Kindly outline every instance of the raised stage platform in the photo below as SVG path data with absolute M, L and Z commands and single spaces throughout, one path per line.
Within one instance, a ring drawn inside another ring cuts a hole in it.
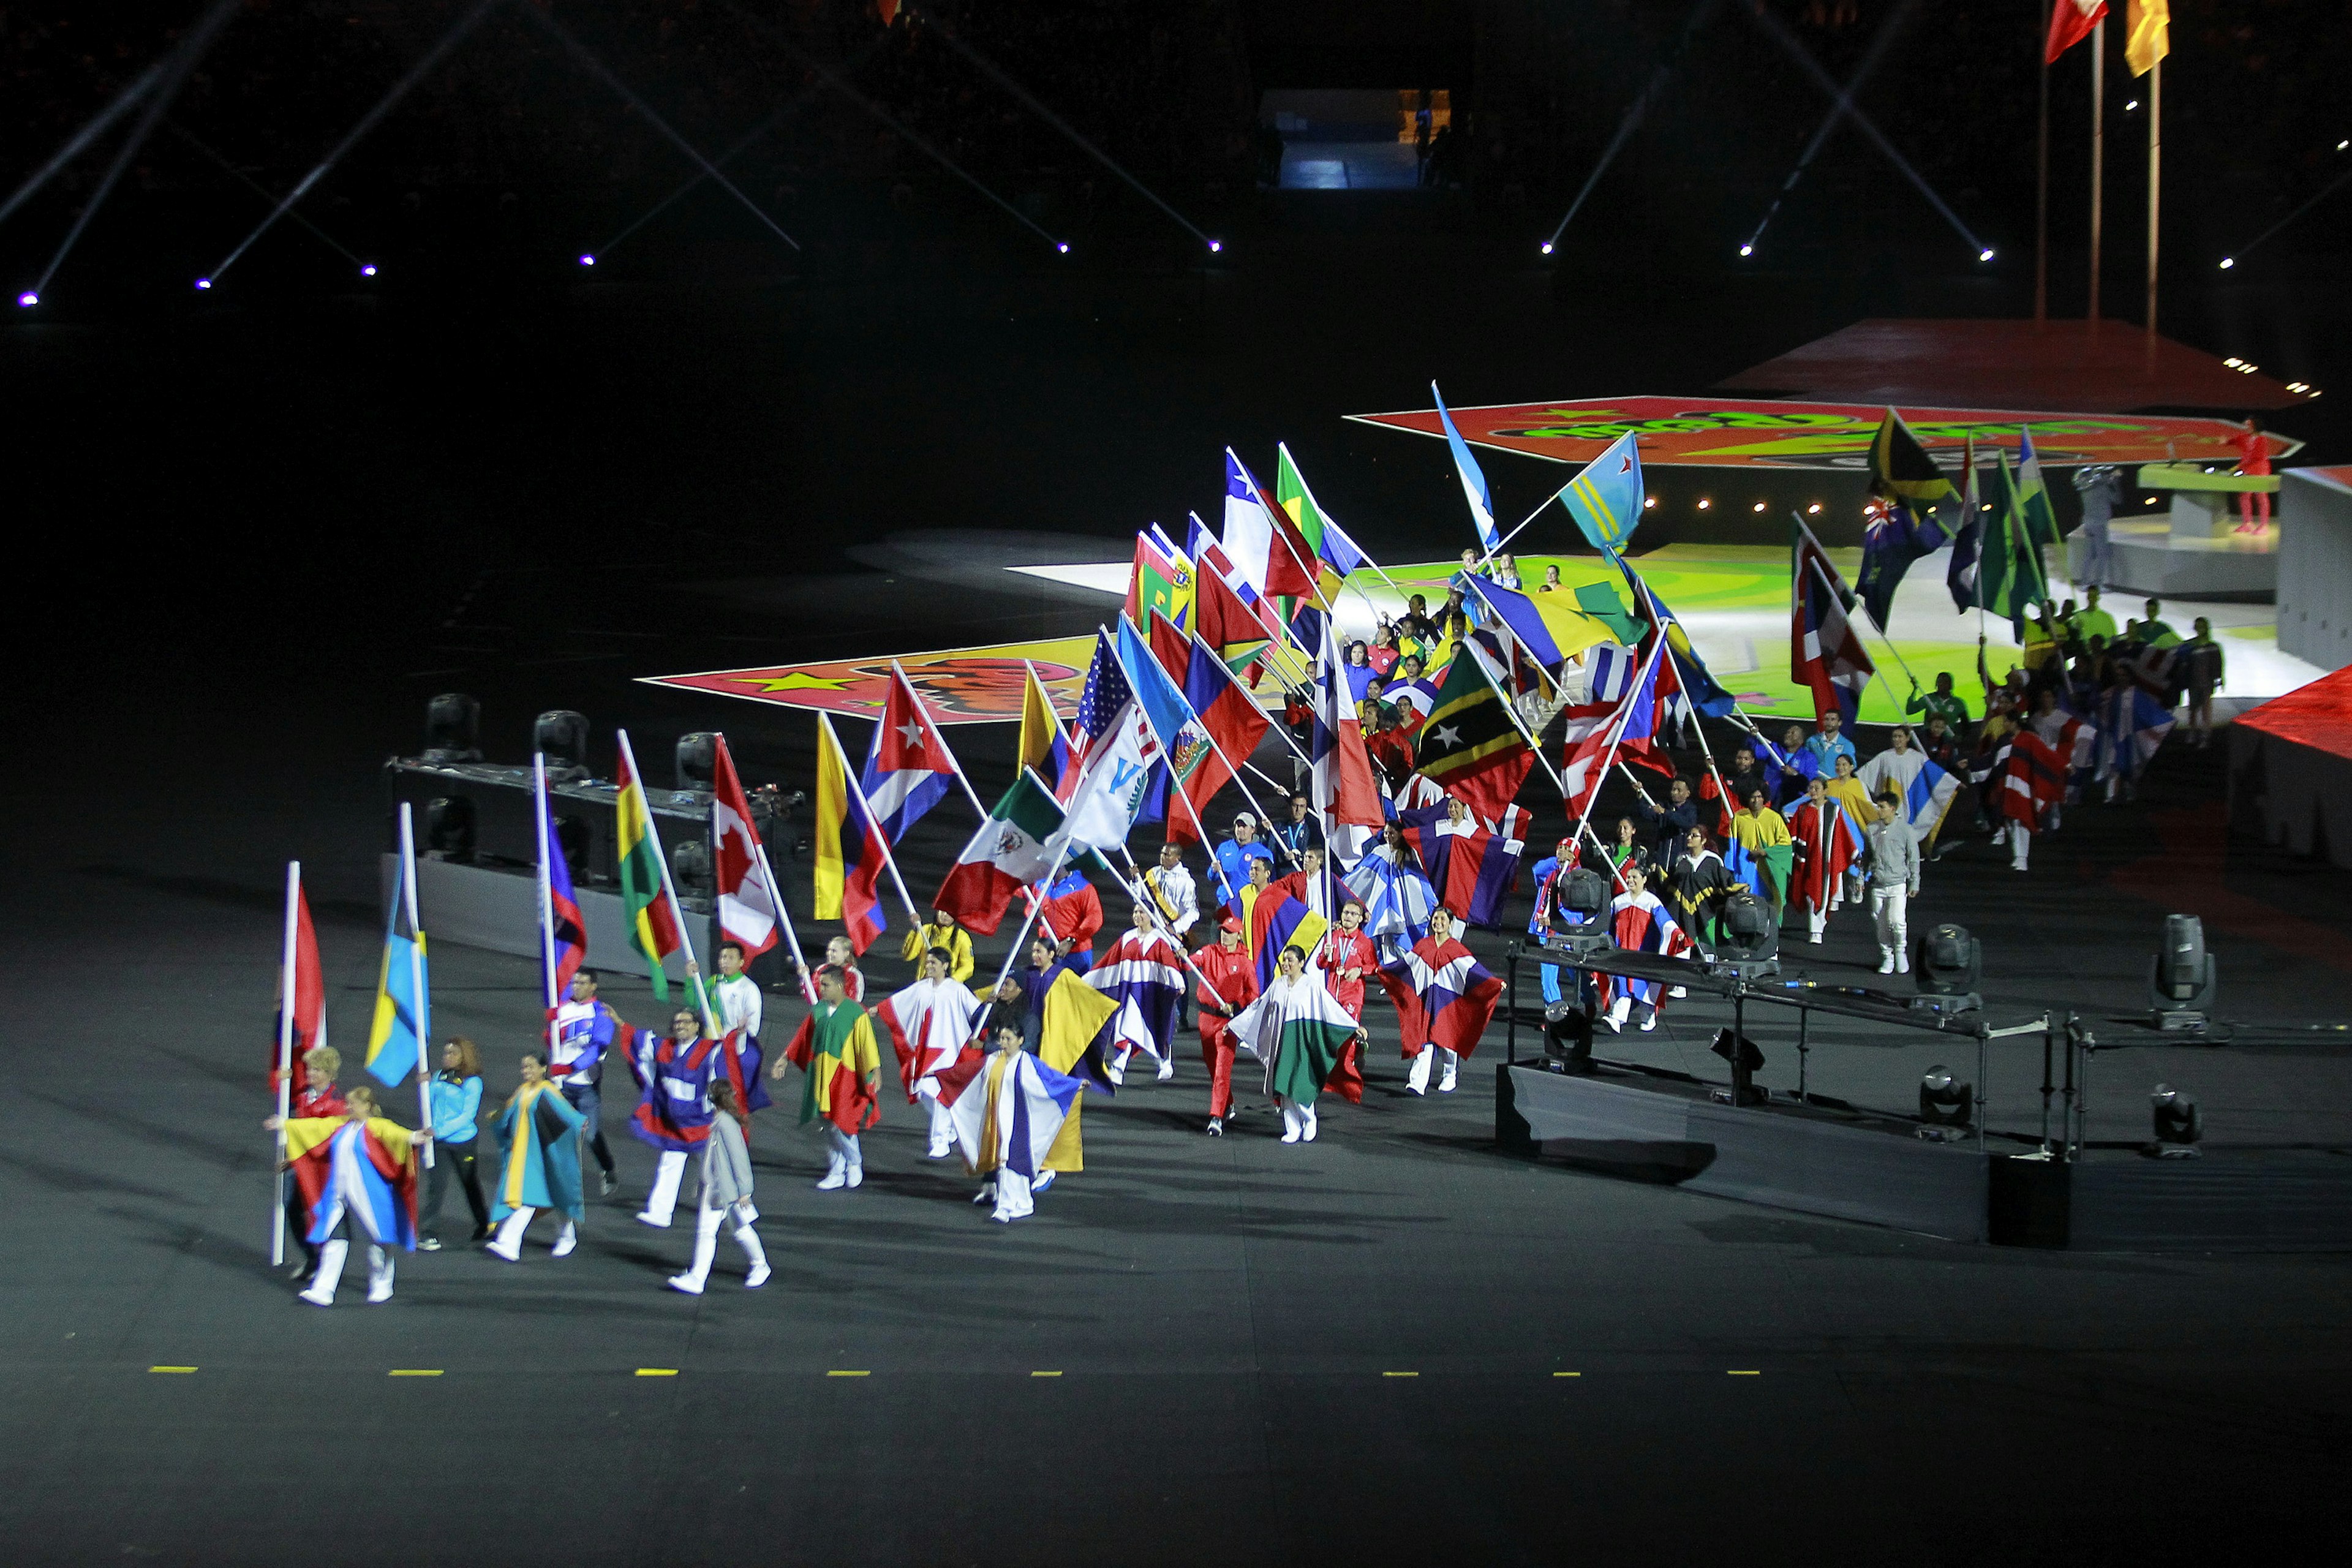
M 2229 819 L 2232 831 L 2352 868 L 2352 666 L 2242 713 L 2227 730 L 2229 752 Z

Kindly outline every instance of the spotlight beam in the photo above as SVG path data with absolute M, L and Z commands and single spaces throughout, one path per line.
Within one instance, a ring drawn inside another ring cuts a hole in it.
M 609 86 L 701 169 L 705 175 L 729 193 L 773 234 L 797 253 L 802 247 L 641 98 L 616 77 L 593 53 L 537 5 L 526 3 L 520 7 L 524 14 L 549 30 L 587 69 Z
M 168 57 L 151 65 L 68 140 L 59 151 L 28 178 L 0 206 L 0 223 L 4 221 L 98 138 L 162 79 Z
M 1987 248 L 1858 106 L 1848 101 L 1844 107 L 1856 124 L 1973 249 L 1981 252 Z M 1768 6 L 1757 5 L 1748 10 L 1753 21 L 1779 44 L 1834 101 L 1842 99 L 1841 89 L 1801 42 Z
M 51 280 L 134 157 L 152 134 L 201 57 L 240 7 L 244 0 L 219 0 L 191 29 L 164 64 L 162 77 L 146 94 L 146 107 L 89 200 L 82 207 L 32 291 L 37 295 L 46 293 Z
M 264 234 L 329 173 L 340 159 L 380 121 L 423 78 L 503 0 L 480 0 L 367 111 L 345 136 L 276 205 L 270 212 L 206 277 L 215 281 Z
M 2348 169 L 2248 244 L 2229 253 L 2230 262 L 2241 258 L 2286 227 L 2352 180 L 2352 171 Z
M 720 0 L 725 8 L 744 24 L 762 35 L 841 93 L 977 191 L 1049 245 L 1057 243 L 1055 237 L 986 184 L 969 173 L 930 142 L 821 62 L 804 53 L 776 26 L 729 0 Z
M 1105 166 L 1177 224 L 1214 251 L 1221 246 L 1100 149 L 1045 106 L 1016 81 L 961 40 L 953 26 L 940 17 L 911 5 L 901 5 L 900 11 L 917 14 L 931 24 L 934 33 L 984 75 L 1079 148 Z
M 177 122 L 166 121 L 168 127 L 193 148 L 256 194 L 266 203 L 276 204 L 279 199 L 219 153 Z M 289 211 L 287 216 L 314 237 L 342 256 L 355 267 L 363 265 L 362 258 L 337 241 L 300 214 Z
M 1657 66 L 1622 118 L 1599 160 L 1565 214 L 1543 245 L 1548 255 L 1645 115 L 1698 31 L 1717 7 L 1717 0 L 1697 0 L 1687 17 L 1672 50 Z
M 1852 110 L 1853 98 L 1874 70 L 1885 51 L 1915 6 L 1917 0 L 1901 0 L 1873 39 L 1864 55 L 1837 95 L 1836 99 L 1747 242 L 1747 248 L 1752 248 L 1759 240 L 1789 194 L 1792 192 L 1839 121 Z

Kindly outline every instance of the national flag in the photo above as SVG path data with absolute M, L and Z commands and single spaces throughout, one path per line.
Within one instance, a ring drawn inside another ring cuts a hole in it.
M 1339 656 L 1337 637 L 1328 638 L 1315 677 L 1311 729 L 1306 748 L 1312 770 L 1312 805 L 1335 842 L 1343 837 L 1339 830 L 1349 826 L 1377 830 L 1386 820 L 1359 718 Z
M 1474 1049 L 1494 1014 L 1504 986 L 1501 979 L 1486 970 L 1461 942 L 1450 939 L 1443 944 L 1425 937 L 1411 951 L 1381 967 L 1377 975 L 1397 1008 L 1402 1037 L 1409 1055 L 1432 1045 L 1465 1056 Z
M 1481 817 L 1496 817 L 1508 806 L 1534 764 L 1534 753 L 1475 650 L 1467 650 L 1454 658 L 1427 720 L 1418 730 L 1414 769 L 1459 799 Z
M 1232 1037 L 1244 1044 L 1268 1070 L 1266 1091 L 1287 1104 L 1309 1104 L 1331 1082 L 1360 1025 L 1322 983 L 1295 985 L 1282 1000 L 1263 994 L 1227 1026 Z M 1360 1084 L 1339 1091 L 1360 1104 Z
M 1964 447 L 1964 480 L 1959 496 L 1959 523 L 1952 534 L 1953 551 L 1946 582 L 1958 611 L 1963 613 L 1978 605 L 1978 585 L 1984 536 L 1978 470 L 1973 450 L 1973 437 L 1969 437 Z
M 1501 586 L 1482 576 L 1471 574 L 1468 584 L 1528 658 L 1547 670 L 1555 670 L 1566 660 L 1611 637 L 1611 626 L 1585 611 L 1557 603 L 1559 595 L 1536 596 Z
M 586 921 L 576 898 L 568 862 L 555 829 L 551 801 L 542 789 L 535 805 L 540 820 L 539 843 L 542 882 L 547 906 L 541 913 L 548 927 L 555 974 L 546 993 L 560 1001 L 568 996 L 571 981 L 584 963 L 587 950 Z
M 1254 958 L 1260 989 L 1272 983 L 1282 950 L 1289 946 L 1299 946 L 1311 955 L 1330 922 L 1286 890 L 1270 886 L 1261 892 L 1245 887 L 1235 894 L 1234 912 L 1244 922 L 1248 948 Z
M 909 679 L 894 663 L 883 712 L 877 722 L 859 780 L 859 793 L 889 842 L 895 843 L 949 791 L 958 773 L 951 752 Z
M 1655 895 L 1646 890 L 1641 894 L 1621 893 L 1612 902 L 1608 918 L 1612 943 L 1617 949 L 1667 958 L 1684 957 L 1694 945 L 1689 935 Z M 1597 1004 L 1605 1012 L 1622 999 L 1656 1008 L 1665 1001 L 1665 986 L 1659 981 L 1602 972 L 1595 975 Z
M 1489 489 L 1483 472 L 1454 425 L 1434 382 L 1431 386 L 1450 449 L 1484 552 L 1491 556 L 1500 546 L 1500 537 L 1494 517 Z
M 1855 722 L 1862 692 L 1876 671 L 1847 615 L 1852 598 L 1819 542 L 1800 519 L 1793 520 L 1791 592 L 1792 612 L 1791 675 L 1812 692 L 1817 717 L 1835 710 L 1849 726 Z
M 940 1102 L 948 1107 L 958 1150 L 969 1172 L 979 1176 L 1007 1170 L 1034 1181 L 1042 1173 L 1082 1169 L 1082 1152 L 1077 1134 L 1083 1082 L 1052 1068 L 1028 1051 L 1015 1050 L 968 1054 L 951 1072 L 940 1074 Z
M 1573 591 L 1573 596 L 1580 609 L 1601 622 L 1614 641 L 1626 646 L 1634 646 L 1646 635 L 1647 624 L 1628 611 L 1614 588 L 1605 580 L 1578 585 Z M 1634 603 L 1642 602 L 1637 592 Z
M 298 879 L 293 881 L 289 892 L 294 936 L 290 997 L 281 994 L 279 1006 L 291 1009 L 291 1062 L 297 1065 L 307 1051 L 325 1043 L 324 984 L 322 970 L 305 889 Z M 274 1082 L 279 1070 L 279 1045 L 274 1033 L 269 1047 L 269 1070 Z
M 1792 891 L 1797 900 L 1816 911 L 1826 911 L 1843 877 L 1862 859 L 1866 845 L 1859 826 L 1833 796 L 1816 803 L 1806 796 L 1789 812 L 1787 819 L 1793 845 L 1801 852 L 1794 860 Z
M 2096 755 L 2096 777 L 2137 779 L 2154 757 L 2177 720 L 2174 710 L 2137 684 L 2120 684 L 2102 700 Z
M 1058 781 L 1066 771 L 1070 751 L 1068 737 L 1051 698 L 1033 666 L 1024 662 L 1025 678 L 1018 746 L 1018 766 L 1034 771 L 1046 780 Z
M 1278 444 L 1275 500 L 1294 523 L 1316 560 L 1318 570 L 1318 597 L 1328 606 L 1349 575 L 1368 563 L 1370 558 L 1329 515 L 1320 509 L 1285 445 Z
M 1912 502 L 1916 512 L 1953 493 L 1949 480 L 1892 406 L 1888 406 L 1872 441 L 1872 490 L 1885 500 Z
M 2026 536 L 2037 551 L 2036 561 L 2040 563 L 2039 549 L 2057 547 L 2061 541 L 2039 457 L 2031 439 L 2030 430 L 2021 429 L 2015 482 L 2020 511 L 2026 521 Z
M 1619 558 L 1643 518 L 1645 497 L 1636 435 L 1629 431 L 1613 440 L 1559 492 L 1559 498 L 1588 540 L 1612 560 Z
M 2050 27 L 2045 45 L 2045 64 L 2054 63 L 2064 51 L 2089 36 L 2098 23 L 2106 17 L 2108 10 L 2107 0 L 2054 0 L 2051 12 Z
M 364 1067 L 382 1084 L 395 1085 L 425 1060 L 424 1042 L 430 1038 L 429 984 L 426 978 L 425 934 L 407 921 L 407 879 L 415 875 L 413 865 L 404 863 L 401 882 L 394 890 Z
M 890 1036 L 903 1089 L 909 1104 L 917 1101 L 916 1084 L 954 1064 L 970 1040 L 982 1004 L 971 989 L 957 982 L 917 980 L 885 999 L 868 1014 Z
M 2129 0 L 2127 10 L 2127 33 L 2125 52 L 2131 74 L 2136 77 L 2147 74 L 2169 52 L 2168 0 Z
M 1430 915 L 1439 903 L 1433 885 L 1407 851 L 1399 861 L 1381 852 L 1367 853 L 1343 879 L 1345 885 L 1366 907 L 1364 931 L 1376 941 L 1392 945 L 1411 945 L 1427 935 Z
M 2000 553 L 1999 571 L 1989 556 L 1980 563 L 1980 580 L 1987 591 L 1986 607 L 2011 619 L 2013 636 L 2022 642 L 2026 619 L 2048 594 L 2040 555 L 2033 541 L 2027 500 L 2003 451 L 1997 450 L 1997 460 L 2002 486 L 2002 502 L 1997 516 L 1998 539 L 1988 539 L 1988 549 Z
M 1069 1074 L 1107 1093 L 1115 1093 L 1118 1084 L 1112 1070 L 1111 1027 L 1119 1005 L 1087 984 L 1083 974 L 1072 969 L 1059 967 L 1040 1002 L 1040 1023 L 1035 1054 L 1039 1060 L 1057 1072 Z
M 934 907 L 953 915 L 961 924 L 982 935 L 993 935 L 1015 890 L 1043 879 L 1062 856 L 1064 814 L 1052 791 L 1034 770 L 1025 768 L 966 846 L 934 900 Z
M 1151 659 L 1168 678 L 1181 686 L 1187 674 L 1191 657 L 1192 640 L 1188 633 L 1162 616 L 1154 614 L 1146 628 Z
M 1862 604 L 1883 635 L 1887 629 L 1895 594 L 1911 563 L 1942 547 L 1948 542 L 1944 530 L 1930 511 L 1914 509 L 1921 505 L 1898 498 L 1875 509 L 1866 522 L 1862 565 L 1857 584 Z
M 1645 580 L 1622 559 L 1618 563 L 1635 605 L 1647 610 L 1651 626 L 1664 631 L 1671 668 L 1661 673 L 1662 688 L 1668 674 L 1685 700 L 1700 712 L 1717 719 L 1730 716 L 1738 708 L 1736 697 L 1714 679 L 1679 620 Z
M 1173 548 L 1154 530 L 1137 533 L 1125 612 L 1126 617 L 1142 625 L 1146 610 L 1166 617 L 1180 627 L 1188 626 L 1194 595 L 1194 575 L 1191 563 L 1173 552 Z
M 1421 861 L 1440 903 L 1469 925 L 1487 927 L 1498 924 L 1501 902 L 1514 885 L 1524 847 L 1528 813 L 1507 805 L 1492 825 L 1473 815 L 1453 821 L 1444 804 L 1433 807 L 1399 812 L 1396 821 L 1402 836 Z
M 298 1194 L 310 1222 L 304 1231 L 306 1240 L 323 1243 L 334 1234 L 325 1227 L 339 1205 L 368 1237 L 382 1246 L 415 1249 L 418 1197 L 414 1133 L 383 1117 L 356 1122 L 339 1117 L 296 1117 L 286 1123 L 286 1158 Z M 340 1151 L 348 1149 L 354 1157 L 347 1163 L 337 1157 Z
M 1276 630 L 1268 627 L 1253 608 L 1244 602 L 1226 581 L 1204 571 L 1198 579 L 1195 616 L 1196 632 L 1233 670 L 1239 670 L 1265 658 L 1270 646 L 1276 641 Z
M 1318 588 L 1307 563 L 1311 554 L 1288 515 L 1268 502 L 1254 477 L 1230 447 L 1225 450 L 1226 484 L 1223 542 L 1228 557 L 1263 597 L 1314 596 Z
M 777 944 L 782 898 L 772 884 L 769 867 L 752 821 L 751 811 L 723 734 L 716 738 L 713 782 L 713 829 L 716 912 L 721 937 L 740 944 L 746 962 Z
M 1083 982 L 1116 1003 L 1111 1038 L 1122 1058 L 1128 1047 L 1139 1047 L 1156 1060 L 1171 1060 L 1185 978 L 1181 952 L 1167 932 L 1157 929 L 1139 931 L 1130 928 L 1086 972 Z M 1120 1071 L 1116 1060 L 1110 1064 L 1115 1076 Z
M 1996 815 L 2032 832 L 2040 831 L 2050 812 L 2063 803 L 2068 769 L 2066 760 L 2030 728 L 2013 734 L 2005 747 L 2005 762 L 1995 769 L 1998 795 Z
M 1924 843 L 1932 843 L 1961 782 L 1958 776 L 1929 760 L 1916 772 L 1906 790 L 1902 815 Z
M 660 845 L 625 731 L 622 736 L 616 808 L 616 850 L 625 931 L 629 947 L 646 962 L 653 993 L 658 1000 L 667 1000 L 669 987 L 662 961 L 683 945 L 666 892 L 666 878 Z
M 1149 721 L 1128 679 L 1109 634 L 1098 628 L 1097 650 L 1082 696 L 1077 719 L 1076 773 L 1065 785 L 1066 831 L 1074 847 L 1111 854 L 1121 849 L 1150 801 L 1153 767 L 1164 759 Z
M 878 889 L 887 851 L 883 833 L 850 772 L 845 754 L 825 714 L 821 712 L 814 822 L 814 878 L 815 918 L 843 921 L 855 952 L 861 955 L 888 925 Z
M 1613 689 L 1620 684 L 1620 672 L 1631 672 L 1622 683 L 1622 696 L 1568 709 L 1563 753 L 1562 787 L 1568 814 L 1580 818 L 1588 816 L 1612 756 L 1621 752 L 1625 735 L 1633 734 L 1638 753 L 1646 758 L 1656 729 L 1657 679 L 1663 645 L 1654 644 L 1652 655 L 1635 668 L 1627 659 L 1612 659 L 1606 674 Z
M 1196 637 L 1191 645 L 1183 683 L 1185 700 L 1227 757 L 1238 763 L 1253 755 L 1271 727 L 1271 720 L 1214 650 Z
M 1168 773 L 1191 807 L 1168 812 L 1169 839 L 1182 842 L 1195 839 L 1205 808 L 1232 773 L 1218 754 L 1207 727 L 1130 622 L 1122 618 L 1116 649 L 1140 707 L 1165 759 Z M 1168 623 L 1155 620 L 1155 634 Z

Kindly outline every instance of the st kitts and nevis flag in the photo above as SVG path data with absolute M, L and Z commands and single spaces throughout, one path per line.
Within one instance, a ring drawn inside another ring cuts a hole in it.
M 1066 767 L 1070 752 L 1069 740 L 1051 698 L 1033 666 L 1024 661 L 1024 686 L 1018 742 L 1018 762 L 1021 768 L 1033 770 L 1047 780 L 1059 781 Z
M 1314 556 L 1288 514 L 1269 502 L 1252 474 L 1230 447 L 1225 450 L 1225 489 L 1223 542 L 1226 555 L 1264 598 L 1316 598 L 1318 585 L 1312 571 Z
M 1796 681 L 1811 690 L 1817 717 L 1835 710 L 1847 726 L 1854 724 L 1863 690 L 1876 671 L 1847 615 L 1852 597 L 1817 540 L 1799 518 L 1792 518 L 1791 631 L 1791 673 Z
M 1318 575 L 1317 598 L 1327 606 L 1332 605 L 1350 574 L 1370 563 L 1370 558 L 1329 515 L 1320 509 L 1286 445 L 1278 444 L 1275 499 L 1278 507 L 1292 521 L 1313 554 Z
M 1490 555 L 1500 547 L 1500 536 L 1493 513 L 1490 490 L 1482 470 L 1455 426 L 1434 381 L 1431 387 L 1449 447 L 1474 522 L 1483 552 Z
M 1911 563 L 1942 547 L 1947 535 L 1930 509 L 1953 493 L 1949 481 L 1891 406 L 1885 412 L 1872 446 L 1873 488 L 1883 507 L 1867 525 L 1858 589 L 1864 605 L 1883 634 L 1887 628 L 1894 595 Z
M 1953 549 L 1947 578 L 1948 589 L 1958 612 L 1963 613 L 1979 605 L 1978 583 L 1984 536 L 1978 468 L 1971 436 L 1964 442 L 1964 479 L 1958 494 L 1958 522 L 1951 531 Z
M 548 939 L 542 952 L 542 964 L 551 964 L 551 973 L 547 977 L 546 994 L 559 1003 L 568 995 L 571 981 L 584 963 L 588 944 L 584 916 L 577 901 L 569 866 L 554 826 L 551 800 L 545 788 L 543 758 L 535 758 L 539 837 L 541 917 Z
M 1024 769 L 965 847 L 934 900 L 934 907 L 953 915 L 960 923 L 982 935 L 993 935 L 1014 892 L 1045 878 L 1064 857 L 1064 810 L 1045 780 L 1033 769 Z
M 625 731 L 619 733 L 620 761 L 616 810 L 616 848 L 625 927 L 628 945 L 646 962 L 654 996 L 666 1001 L 670 994 L 662 961 L 681 948 L 682 939 L 666 895 L 666 870 L 644 788 Z
M 1475 647 L 1457 650 L 1438 689 L 1434 705 L 1416 735 L 1415 769 L 1484 818 L 1497 818 L 1508 807 L 1535 763 L 1533 751 L 1487 671 L 1485 659 Z
M 1137 533 L 1124 616 L 1142 626 L 1147 612 L 1160 615 L 1181 628 L 1189 627 L 1194 595 L 1194 573 L 1192 563 L 1155 528 Z
M 386 1086 L 395 1085 L 426 1059 L 424 1043 L 431 1037 L 430 1007 L 425 935 L 415 922 L 415 866 L 413 842 L 406 831 L 408 807 L 402 805 L 404 834 L 399 884 L 394 889 L 364 1067 L 370 1075 Z
M 888 840 L 894 844 L 948 793 L 959 774 L 952 753 L 911 682 L 894 660 L 885 707 L 873 736 L 859 781 L 859 791 Z
M 1617 437 L 1557 493 L 1588 541 L 1611 559 L 1618 561 L 1643 517 L 1645 496 L 1635 434 L 1629 432 Z
M 712 805 L 717 918 L 722 938 L 740 944 L 746 963 L 777 944 L 782 903 L 752 821 L 751 808 L 724 737 L 716 737 Z
M 1208 730 L 1131 621 L 1121 619 L 1115 651 L 1165 761 L 1174 788 L 1186 803 L 1167 811 L 1168 837 L 1171 841 L 1192 841 L 1200 837 L 1204 810 L 1219 788 L 1231 777 L 1231 772 L 1213 746 Z M 1160 640 L 1158 632 L 1168 624 L 1155 617 L 1155 644 Z
M 818 713 L 819 739 L 813 832 L 814 917 L 843 921 L 855 952 L 862 955 L 888 925 L 878 889 L 887 856 L 885 836 L 850 771 L 847 758 L 826 714 Z

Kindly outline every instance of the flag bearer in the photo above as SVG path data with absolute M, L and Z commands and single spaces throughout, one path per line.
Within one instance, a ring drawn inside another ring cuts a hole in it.
M 847 998 L 842 970 L 828 967 L 819 977 L 819 998 L 771 1076 L 780 1078 L 786 1064 L 803 1068 L 805 1076 L 800 1119 L 803 1124 L 821 1117 L 827 1124 L 828 1163 L 827 1174 L 815 1184 L 823 1191 L 856 1187 L 864 1180 L 858 1134 L 878 1119 L 879 1052 L 866 1009 Z

